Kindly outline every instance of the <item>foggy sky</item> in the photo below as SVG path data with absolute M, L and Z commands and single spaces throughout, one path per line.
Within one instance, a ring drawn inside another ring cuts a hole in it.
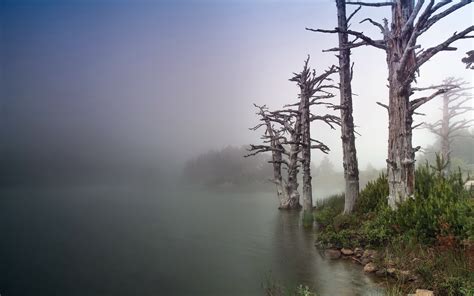
M 259 142 L 259 135 L 247 129 L 258 121 L 251 103 L 266 104 L 274 109 L 296 100 L 297 86 L 288 81 L 292 73 L 300 70 L 307 55 L 311 54 L 311 65 L 320 72 L 337 61 L 333 54 L 320 52 L 336 45 L 336 36 L 306 32 L 304 27 L 334 28 L 336 23 L 335 4 L 331 1 L 197 1 L 78 1 L 19 1 L 2 1 L 0 12 L 0 104 L 1 160 L 16 160 L 28 163 L 47 160 L 53 163 L 131 163 L 161 166 L 165 163 L 181 162 L 208 149 Z M 354 117 L 359 134 L 356 144 L 361 169 L 370 162 L 377 167 L 385 167 L 388 123 L 386 111 L 375 104 L 376 101 L 388 102 L 387 75 L 384 52 L 370 48 L 358 48 L 353 51 L 354 71 Z M 439 54 L 421 69 L 420 85 L 438 84 L 448 76 L 460 77 L 472 83 L 472 71 L 466 70 L 460 60 L 474 45 L 472 39 L 455 42 L 458 51 Z M 474 22 L 472 5 L 441 21 L 421 40 L 424 47 L 435 45 Z M 312 130 L 314 137 L 327 143 L 331 150 L 330 159 L 341 168 L 340 130 L 332 131 L 322 125 L 315 124 Z M 389 8 L 363 8 L 357 19 L 371 17 L 378 20 L 389 15 Z M 434 120 L 438 115 L 439 98 L 419 109 L 428 117 L 414 120 Z M 430 144 L 434 139 L 427 131 L 414 132 L 414 146 Z M 367 25 L 354 22 L 353 27 L 378 38 L 381 33 Z M 323 156 L 316 150 L 312 155 L 316 163 Z

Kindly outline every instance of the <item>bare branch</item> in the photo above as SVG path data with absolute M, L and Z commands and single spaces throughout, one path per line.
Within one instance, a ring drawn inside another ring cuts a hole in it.
M 444 89 L 439 89 L 434 93 L 429 96 L 416 99 L 412 101 L 410 101 L 410 112 L 413 114 L 414 111 L 422 105 L 426 103 L 431 100 L 437 96 L 446 92 L 448 90 Z
M 345 3 L 349 5 L 356 5 L 374 7 L 390 6 L 394 6 L 395 4 L 395 3 L 391 1 L 387 2 L 377 2 L 373 3 L 369 2 L 355 2 L 349 1 Z
M 451 6 L 445 10 L 433 16 L 425 21 L 422 25 L 420 29 L 420 34 L 424 33 L 425 32 L 433 25 L 440 20 L 448 15 L 469 4 L 473 2 L 473 0 L 463 0 Z M 452 1 L 442 1 L 437 5 L 433 7 L 429 13 L 429 15 L 431 15 L 437 10 L 441 7 L 451 2 Z
M 341 120 L 338 116 L 326 114 L 322 116 L 314 115 L 311 116 L 310 119 L 311 122 L 317 120 L 325 122 L 325 123 L 331 127 L 331 129 L 335 129 L 334 125 L 332 124 L 340 126 L 341 124 Z
M 376 102 L 376 104 L 380 105 L 378 106 L 384 107 L 388 112 L 389 110 L 389 106 L 380 102 Z
M 354 17 L 355 14 L 361 10 L 362 6 L 359 6 L 355 11 L 351 13 L 349 17 L 346 19 L 346 23 L 349 24 L 350 20 Z
M 359 32 L 351 30 L 347 30 L 345 31 L 338 29 L 340 28 L 336 28 L 333 30 L 317 29 L 306 28 L 306 30 L 314 32 L 325 33 L 346 33 L 353 36 L 357 37 L 364 41 L 364 44 L 361 44 L 357 46 L 366 45 L 370 45 L 380 49 L 386 50 L 385 40 L 374 40 L 367 36 L 362 33 L 364 32 Z
M 367 18 L 363 19 L 363 20 L 359 22 L 361 24 L 367 21 L 369 22 L 380 29 L 382 34 L 385 34 L 385 29 L 383 25 L 379 23 L 374 21 L 370 18 Z
M 459 33 L 455 33 L 449 38 L 442 43 L 436 46 L 430 48 L 426 50 L 421 54 L 417 57 L 417 61 L 415 66 L 409 73 L 413 74 L 418 68 L 426 62 L 432 57 L 436 54 L 441 51 L 448 50 L 455 50 L 455 48 L 450 47 L 450 44 L 460 39 L 473 38 L 473 36 L 467 36 L 470 32 L 474 31 L 474 26 L 470 26 L 464 30 Z

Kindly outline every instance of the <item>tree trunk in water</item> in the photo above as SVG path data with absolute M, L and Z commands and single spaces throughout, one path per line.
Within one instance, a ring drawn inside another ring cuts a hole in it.
M 415 180 L 414 172 L 415 166 L 415 151 L 412 146 L 412 112 L 410 108 L 410 102 L 411 88 L 410 83 L 405 82 L 409 79 L 405 73 L 406 69 L 411 67 L 416 63 L 414 51 L 412 48 L 408 54 L 408 61 L 404 69 L 400 69 L 400 61 L 409 40 L 408 39 L 410 35 L 406 34 L 408 38 L 404 38 L 401 33 L 402 29 L 413 11 L 414 0 L 400 0 L 392 9 L 392 35 L 397 37 L 391 38 L 388 43 L 387 50 L 387 62 L 389 70 L 389 130 L 387 166 L 389 189 L 388 203 L 391 208 L 396 209 L 397 205 L 413 195 Z M 410 27 L 409 32 L 414 28 Z
M 302 146 L 302 158 L 303 182 L 303 210 L 306 215 L 306 219 L 311 216 L 307 214 L 311 212 L 313 207 L 312 196 L 312 188 L 310 167 L 311 161 L 311 147 L 310 124 L 310 112 L 309 108 L 310 106 L 309 99 L 310 101 L 310 96 L 302 91 L 301 96 L 302 103 L 299 105 L 303 108 L 300 108 L 301 112 L 301 118 L 302 140 L 301 138 Z
M 300 200 L 300 195 L 298 191 L 298 186 L 299 186 L 297 177 L 298 175 L 298 151 L 299 147 L 295 144 L 292 144 L 290 150 L 289 162 L 288 173 L 288 177 L 286 186 L 286 190 L 288 197 L 287 201 L 284 206 L 280 207 L 280 209 L 301 209 Z
M 288 163 L 289 161 L 288 171 L 288 175 L 286 187 L 286 190 L 288 197 L 287 203 L 279 209 L 301 209 L 300 200 L 300 195 L 298 191 L 299 184 L 298 183 L 298 158 L 300 145 L 299 144 L 301 137 L 301 128 L 300 115 L 298 115 L 295 121 L 294 131 L 291 136 L 291 142 Z
M 343 162 L 345 182 L 345 196 L 344 213 L 352 213 L 359 192 L 359 174 L 354 132 L 354 123 L 352 114 L 353 110 L 352 103 L 351 75 L 350 56 L 350 49 L 346 47 L 348 40 L 348 34 L 344 33 L 347 29 L 346 7 L 345 0 L 336 0 L 338 19 L 338 26 L 341 32 L 338 33 L 339 41 L 339 62 L 340 90 L 341 124 L 341 135 L 343 151 Z
M 278 199 L 279 199 L 280 208 L 284 207 L 288 202 L 289 198 L 288 193 L 286 189 L 283 185 L 283 180 L 281 172 L 281 168 L 282 154 L 281 152 L 273 151 L 272 154 L 273 166 L 274 178 L 274 182 L 276 186 Z M 277 146 L 276 144 L 275 147 Z

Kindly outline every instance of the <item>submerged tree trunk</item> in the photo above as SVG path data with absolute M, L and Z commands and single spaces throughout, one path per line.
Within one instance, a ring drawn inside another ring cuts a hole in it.
M 301 94 L 301 126 L 302 132 L 301 130 L 302 137 L 301 141 L 302 145 L 302 157 L 303 185 L 303 209 L 304 213 L 310 213 L 313 207 L 312 194 L 312 185 L 311 180 L 312 180 L 310 168 L 311 164 L 311 146 L 310 123 L 310 109 L 309 111 L 310 104 L 309 100 L 311 95 L 303 91 Z
M 288 162 L 288 174 L 286 186 L 286 191 L 288 195 L 288 198 L 286 203 L 279 208 L 282 209 L 301 209 L 300 200 L 300 195 L 298 191 L 299 184 L 298 183 L 298 174 L 299 172 L 298 157 L 300 150 L 300 146 L 299 144 L 301 136 L 301 125 L 299 115 L 296 118 L 293 130 L 291 134 L 291 141 Z
M 351 82 L 352 76 L 350 62 L 350 48 L 347 47 L 348 42 L 346 10 L 345 0 L 336 0 L 338 18 L 339 38 L 339 66 L 340 88 L 340 101 L 341 123 L 341 134 L 343 153 L 343 163 L 345 183 L 345 196 L 344 213 L 352 213 L 359 192 L 359 175 L 357 155 L 355 144 L 353 112 Z
M 282 150 L 281 144 L 280 144 L 278 139 L 275 137 L 270 121 L 266 119 L 267 131 L 271 137 L 271 145 L 273 150 L 272 153 L 272 160 L 274 176 L 273 180 L 276 186 L 278 199 L 280 204 L 279 208 L 286 205 L 289 199 L 289 194 L 283 183 L 283 180 L 281 170 L 283 159 L 281 150 Z

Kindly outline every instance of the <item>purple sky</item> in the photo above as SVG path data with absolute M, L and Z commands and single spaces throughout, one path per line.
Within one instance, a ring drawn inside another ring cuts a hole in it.
M 42 1 L 2 1 L 0 12 L 0 91 L 2 158 L 34 159 L 39 158 L 53 159 L 57 158 L 89 160 L 106 159 L 148 163 L 158 159 L 176 157 L 179 162 L 209 149 L 257 142 L 259 135 L 246 129 L 256 123 L 252 102 L 276 108 L 293 101 L 297 94 L 297 88 L 287 80 L 293 71 L 299 71 L 308 53 L 312 56 L 311 64 L 319 71 L 338 61 L 331 53 L 321 53 L 322 49 L 335 46 L 335 37 L 306 32 L 304 27 L 333 28 L 336 22 L 334 1 L 100 1 L 96 0 Z M 385 166 L 387 135 L 387 117 L 384 110 L 376 105 L 376 101 L 387 101 L 385 56 L 381 50 L 360 47 L 353 54 L 354 63 L 355 121 L 361 136 L 356 140 L 362 169 L 370 162 L 377 167 Z M 436 84 L 448 76 L 461 77 L 473 83 L 472 71 L 466 70 L 460 60 L 474 44 L 469 40 L 457 42 L 458 52 L 441 53 L 421 69 L 420 85 Z M 473 7 L 468 7 L 437 24 L 422 41 L 423 46 L 431 46 L 473 23 Z M 315 125 L 312 130 L 316 138 L 325 141 L 332 150 L 330 158 L 340 166 L 341 152 L 339 131 L 331 131 L 323 126 Z M 357 18 L 369 16 L 379 20 L 388 15 L 388 9 L 364 8 Z M 426 145 L 433 141 L 433 137 L 424 131 L 415 131 L 414 145 Z M 426 120 L 437 118 L 437 100 L 420 109 L 428 114 Z M 353 27 L 378 38 L 380 32 L 354 22 Z M 317 162 L 322 156 L 316 151 L 313 158 Z

